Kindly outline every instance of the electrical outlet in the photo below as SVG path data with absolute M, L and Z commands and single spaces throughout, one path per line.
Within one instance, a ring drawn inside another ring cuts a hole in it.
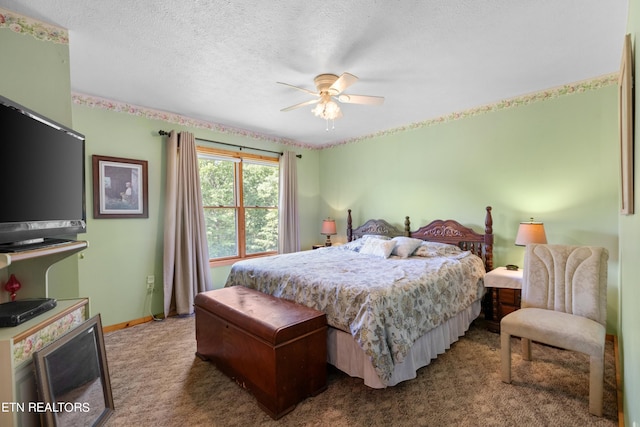
M 147 293 L 149 294 L 153 293 L 154 289 L 155 278 L 153 275 L 149 275 L 147 276 L 146 285 Z

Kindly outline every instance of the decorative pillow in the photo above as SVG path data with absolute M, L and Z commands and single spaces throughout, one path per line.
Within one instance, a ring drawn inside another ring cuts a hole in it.
M 361 238 L 365 240 L 370 239 L 376 239 L 387 240 L 391 240 L 391 238 L 387 236 L 381 235 L 370 234 L 366 234 L 361 237 Z
M 415 256 L 430 257 L 447 256 L 460 254 L 462 251 L 459 247 L 454 245 L 437 242 L 422 242 L 421 246 L 416 249 L 414 253 Z
M 392 240 L 374 239 L 367 239 L 364 243 L 362 247 L 359 252 L 362 254 L 367 254 L 384 258 L 388 258 L 394 248 L 396 243 Z
M 412 255 L 413 253 L 423 242 L 422 240 L 408 237 L 399 236 L 392 239 L 395 243 L 395 246 L 391 254 L 404 258 L 406 258 Z
M 373 235 L 367 234 L 369 235 L 363 235 L 362 237 L 347 243 L 341 246 L 342 249 L 351 250 L 359 253 L 361 249 L 365 242 L 370 239 L 375 240 L 391 240 L 391 238 L 386 236 L 377 235 Z
M 360 238 L 356 240 L 352 241 L 344 244 L 340 246 L 340 249 L 347 250 L 351 250 L 357 252 L 359 251 L 363 243 Z

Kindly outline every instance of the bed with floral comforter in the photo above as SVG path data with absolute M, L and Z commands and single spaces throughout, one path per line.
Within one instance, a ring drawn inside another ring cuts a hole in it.
M 395 366 L 402 363 L 413 345 L 421 336 L 452 318 L 481 299 L 484 292 L 482 279 L 485 273 L 485 265 L 478 256 L 454 246 L 400 237 L 393 239 L 380 239 L 373 236 L 366 236 L 345 245 L 240 261 L 233 266 L 225 286 L 244 286 L 306 305 L 324 312 L 331 327 L 349 333 L 368 357 L 383 385 L 389 383 Z

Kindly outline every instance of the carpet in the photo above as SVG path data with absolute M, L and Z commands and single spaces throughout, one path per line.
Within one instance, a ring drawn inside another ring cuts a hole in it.
M 360 378 L 352 378 L 328 365 L 328 390 L 302 402 L 291 412 L 276 422 L 260 409 L 252 395 L 216 369 L 214 365 L 196 357 L 195 324 L 193 316 L 146 323 L 106 334 L 105 340 L 115 407 L 115 412 L 107 422 L 108 426 L 429 426 L 617 426 L 617 406 L 613 344 L 608 341 L 606 351 L 603 418 L 588 414 L 588 393 L 589 361 L 586 355 L 532 343 L 533 362 L 521 361 L 519 339 L 513 338 L 512 384 L 503 384 L 500 379 L 500 336 L 485 329 L 480 318 L 476 320 L 465 336 L 451 346 L 450 350 L 419 371 L 417 378 L 387 389 L 377 390 L 366 387 Z

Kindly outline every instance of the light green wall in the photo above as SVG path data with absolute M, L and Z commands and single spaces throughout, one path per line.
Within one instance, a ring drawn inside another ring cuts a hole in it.
M 28 108 L 64 125 L 72 127 L 69 61 L 69 49 L 67 44 L 55 43 L 45 43 L 27 34 L 19 34 L 5 27 L 0 27 L 0 94 Z M 70 298 L 78 296 L 78 279 L 77 256 L 70 256 L 51 267 L 48 274 L 48 280 L 50 296 L 57 298 Z M 6 274 L 11 273 L 13 268 L 11 267 L 6 271 L 0 271 L 0 283 L 4 283 Z M 22 284 L 25 288 L 29 286 L 29 277 L 23 277 Z M 33 262 L 42 263 L 42 260 Z
M 87 199 L 90 207 L 93 199 L 91 168 L 91 155 L 97 155 L 121 157 L 148 161 L 149 185 L 149 219 L 94 219 L 91 211 L 88 216 L 88 231 L 84 237 L 89 241 L 89 246 L 79 264 L 80 278 L 80 294 L 91 298 L 93 311 L 102 313 L 103 324 L 112 325 L 163 312 L 162 267 L 164 190 L 166 158 L 164 147 L 165 138 L 158 135 L 158 130 L 188 130 L 200 138 L 273 150 L 282 150 L 277 144 L 256 141 L 247 138 L 180 126 L 140 116 L 73 104 L 72 110 L 76 130 L 85 134 L 87 141 Z M 301 149 L 293 149 L 304 157 L 298 160 L 299 187 L 301 196 L 302 241 L 308 248 L 315 241 L 309 232 L 311 226 L 319 223 L 315 206 L 318 192 L 318 152 Z M 217 288 L 223 286 L 230 267 L 212 268 L 213 285 Z M 146 277 L 154 274 L 157 290 L 150 299 L 146 292 Z
M 344 211 L 351 207 L 355 226 L 372 217 L 382 217 L 401 227 L 405 216 L 410 216 L 413 230 L 435 219 L 455 218 L 480 232 L 484 230 L 485 206 L 493 206 L 495 242 L 495 266 L 510 263 L 522 265 L 525 250 L 514 245 L 518 224 L 532 216 L 545 223 L 549 243 L 605 246 L 609 251 L 608 331 L 616 333 L 618 312 L 618 234 L 617 185 L 618 181 L 617 88 L 615 84 L 599 89 L 562 96 L 530 104 L 335 147 L 321 151 L 321 209 L 338 218 L 339 229 L 345 229 Z
M 72 127 L 69 59 L 69 48 L 67 44 L 43 42 L 29 35 L 16 33 L 8 28 L 0 28 L 0 95 L 10 99 L 67 126 Z
M 435 219 L 455 218 L 479 231 L 484 230 L 484 207 L 493 206 L 495 242 L 495 266 L 510 263 L 522 265 L 525 250 L 514 245 L 518 224 L 532 216 L 545 223 L 549 243 L 605 246 L 609 251 L 608 330 L 614 334 L 617 328 L 618 232 L 617 87 L 612 85 L 600 89 L 563 96 L 527 105 L 323 150 L 321 154 L 321 197 L 324 210 L 341 219 L 345 210 L 351 207 L 355 225 L 371 217 L 382 217 L 401 226 L 406 215 L 411 217 L 412 230 Z
M 634 121 L 635 150 L 634 161 L 635 165 L 634 182 L 636 198 L 634 215 L 621 216 L 619 229 L 621 269 L 620 280 L 620 320 L 619 343 L 623 369 L 623 385 L 625 425 L 635 427 L 640 425 L 640 270 L 640 246 L 639 242 L 640 230 L 640 205 L 637 201 L 640 196 L 640 175 L 638 165 L 640 165 L 640 151 L 638 147 L 640 131 L 640 89 L 638 84 L 640 72 L 638 70 L 638 38 L 640 34 L 640 0 L 630 0 L 629 5 L 628 33 L 632 35 L 632 44 L 635 61 L 635 79 L 634 92 L 635 96 Z

